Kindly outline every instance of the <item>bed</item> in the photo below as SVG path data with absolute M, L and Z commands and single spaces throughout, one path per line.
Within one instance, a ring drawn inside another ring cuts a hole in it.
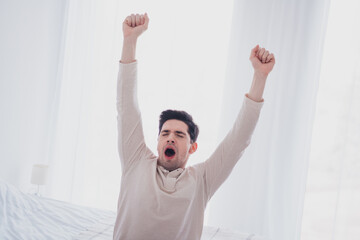
M 96 240 L 105 239 L 112 239 L 113 226 L 115 221 L 116 213 L 112 211 L 92 208 L 81 206 L 65 202 L 24 193 L 15 187 L 0 179 L 0 240 L 10 240 L 19 239 L 23 240 L 32 239 L 40 240 L 45 239 L 70 239 L 79 240 L 92 239 Z M 267 240 L 254 234 L 244 233 L 213 227 L 205 226 L 203 232 L 201 240 Z

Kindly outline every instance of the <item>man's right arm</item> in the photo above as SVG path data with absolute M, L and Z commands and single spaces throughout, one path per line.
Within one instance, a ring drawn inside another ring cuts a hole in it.
M 147 149 L 144 138 L 141 119 L 141 116 L 137 100 L 137 62 L 135 58 L 136 46 L 137 39 L 140 34 L 147 29 L 148 20 L 147 15 L 133 15 L 127 17 L 123 23 L 123 28 L 124 36 L 122 56 L 119 65 L 119 71 L 117 83 L 117 104 L 118 140 L 118 149 L 123 173 L 128 170 L 135 161 L 140 159 Z

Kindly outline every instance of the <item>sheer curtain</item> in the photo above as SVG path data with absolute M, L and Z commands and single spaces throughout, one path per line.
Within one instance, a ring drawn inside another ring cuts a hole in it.
M 38 0 L 32 1 L 18 0 L 16 1 L 0 1 L 0 80 L 0 178 L 26 192 L 31 192 L 34 186 L 30 182 L 32 165 L 36 163 L 47 163 L 47 158 L 49 137 L 49 118 L 53 109 L 52 100 L 55 90 L 55 80 L 57 72 L 57 63 L 64 9 L 64 3 L 59 0 Z
M 329 20 L 325 43 L 319 90 L 310 159 L 309 173 L 305 198 L 303 223 L 302 228 L 302 240 L 327 240 L 358 239 L 360 235 L 360 120 L 360 61 L 359 57 L 360 51 L 360 2 L 355 0 L 332 0 L 329 15 Z
M 118 174 L 120 165 L 117 160 L 116 135 L 115 94 L 116 81 L 114 79 L 117 74 L 117 65 L 119 50 L 118 36 L 121 30 L 117 12 L 119 6 L 117 1 L 67 1 L 62 43 L 58 72 L 59 83 L 54 105 L 57 110 L 54 115 L 52 138 L 49 160 L 49 183 L 46 189 L 47 196 L 84 205 L 114 209 L 116 205 L 116 190 L 120 178 Z
M 252 78 L 252 68 L 248 59 L 251 48 L 257 44 L 267 48 L 275 54 L 277 62 L 268 79 L 264 97 L 265 102 L 257 128 L 253 136 L 252 142 L 228 179 L 211 200 L 208 211 L 208 224 L 248 232 L 254 232 L 277 240 L 300 239 L 300 233 L 311 138 L 325 31 L 326 27 L 329 4 L 329 0 L 319 1 L 273 0 L 275 1 L 235 1 L 234 7 L 228 66 L 224 91 L 220 131 L 219 135 L 221 139 L 230 127 L 240 107 L 244 94 L 249 89 Z

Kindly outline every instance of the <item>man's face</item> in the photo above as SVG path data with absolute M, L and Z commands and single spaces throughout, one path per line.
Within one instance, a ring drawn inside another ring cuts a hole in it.
M 188 126 L 182 121 L 174 119 L 171 119 L 166 121 L 163 125 L 160 133 L 158 139 L 158 144 L 157 148 L 159 157 L 158 164 L 162 166 L 169 171 L 175 170 L 178 168 L 185 168 L 186 163 L 190 155 L 196 151 L 197 147 L 197 143 L 191 143 L 190 136 L 188 132 Z

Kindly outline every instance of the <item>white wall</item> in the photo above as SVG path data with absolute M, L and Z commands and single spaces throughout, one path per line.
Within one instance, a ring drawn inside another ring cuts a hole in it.
M 55 96 L 59 50 L 61 41 L 66 1 L 58 0 L 35 0 L 31 1 L 21 0 L 10 1 L 0 0 L 0 110 L 1 114 L 0 123 L 0 178 L 21 188 L 28 190 L 32 164 L 40 162 L 47 162 L 49 135 L 48 130 L 54 108 L 52 103 Z

